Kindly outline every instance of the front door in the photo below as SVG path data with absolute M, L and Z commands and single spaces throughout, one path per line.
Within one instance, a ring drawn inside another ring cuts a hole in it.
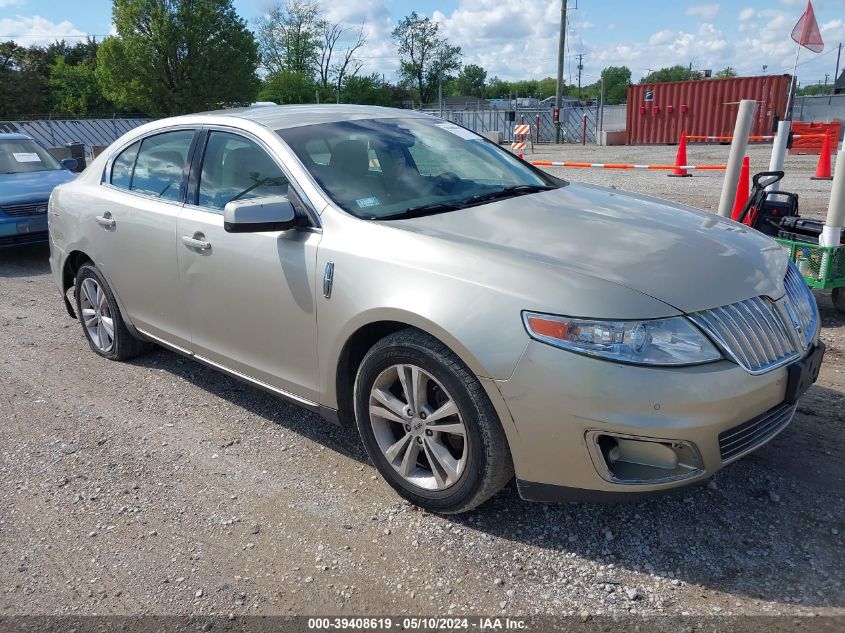
M 288 179 L 278 164 L 256 140 L 239 134 L 213 130 L 208 132 L 195 165 L 201 165 L 187 204 L 178 217 L 180 275 L 191 326 L 191 347 L 198 356 L 268 385 L 313 401 L 317 400 L 317 366 L 315 284 L 316 252 L 321 235 L 311 229 L 252 233 L 227 233 L 223 227 L 223 208 L 229 200 L 274 195 L 287 195 Z

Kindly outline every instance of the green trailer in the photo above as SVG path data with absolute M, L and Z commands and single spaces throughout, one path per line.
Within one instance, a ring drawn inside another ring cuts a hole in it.
M 832 297 L 834 305 L 838 311 L 845 312 L 845 254 L 845 246 L 823 247 L 815 244 L 778 238 L 774 239 L 790 252 L 790 260 L 794 261 L 809 287 L 814 288 L 832 290 Z

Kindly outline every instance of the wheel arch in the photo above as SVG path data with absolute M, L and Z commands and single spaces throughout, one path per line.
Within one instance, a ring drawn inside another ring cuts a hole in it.
M 74 285 L 77 272 L 82 265 L 89 262 L 93 264 L 95 260 L 82 250 L 74 250 L 69 253 L 65 259 L 62 272 L 62 290 L 65 294 L 68 289 Z
M 73 318 L 77 318 L 72 303 L 67 296 L 68 290 L 75 285 L 75 279 L 79 270 L 84 264 L 89 263 L 95 266 L 98 272 L 105 280 L 116 301 L 125 325 L 132 335 L 138 338 L 143 338 L 132 322 L 131 317 L 126 311 L 123 301 L 109 276 L 85 250 L 77 248 L 70 251 L 65 258 L 62 268 L 62 294 L 69 313 Z
M 343 343 L 330 367 L 334 368 L 333 380 L 329 379 L 327 386 L 331 389 L 326 400 L 330 402 L 336 402 L 339 422 L 345 426 L 354 426 L 354 406 L 353 397 L 354 381 L 363 358 L 376 342 L 397 331 L 408 328 L 416 329 L 435 338 L 446 346 L 461 359 L 476 376 L 484 376 L 485 372 L 478 358 L 446 331 L 435 324 L 417 315 L 398 310 L 387 313 L 381 312 L 377 318 L 361 318 L 347 328 L 343 337 L 338 337 Z

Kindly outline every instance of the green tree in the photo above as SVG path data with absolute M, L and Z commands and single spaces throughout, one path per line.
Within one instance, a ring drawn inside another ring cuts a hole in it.
M 322 25 L 320 8 L 316 0 L 289 0 L 283 4 L 276 4 L 263 16 L 256 20 L 256 34 L 262 65 L 269 75 L 284 71 L 305 76 L 313 76 L 318 63 Z
M 601 77 L 604 83 L 605 104 L 620 104 L 626 102 L 627 98 L 627 88 L 631 81 L 631 70 L 625 66 L 611 66 L 602 70 Z
M 796 91 L 796 95 L 801 96 L 811 96 L 826 95 L 830 94 L 831 90 L 830 84 L 816 83 L 798 87 Z
M 664 68 L 651 72 L 640 80 L 640 84 L 666 82 L 681 81 L 697 79 L 701 78 L 699 72 L 692 70 L 685 66 L 678 65 L 670 67 Z
M 111 106 L 103 97 L 98 85 L 95 70 L 92 66 L 82 63 L 71 65 L 67 63 L 64 56 L 59 56 L 50 68 L 49 83 L 51 98 L 52 112 L 66 113 L 78 116 L 88 116 L 100 114 Z
M 538 91 L 542 96 L 539 98 L 544 99 L 550 96 L 556 95 L 557 84 L 556 83 L 556 78 L 552 77 L 546 77 L 538 81 Z
M 484 97 L 487 72 L 480 66 L 473 64 L 467 64 L 460 72 L 453 82 L 452 89 L 455 95 Z
M 258 52 L 254 38 L 244 22 L 236 13 L 230 0 L 113 0 L 113 20 L 117 35 L 106 38 L 100 46 L 97 55 L 97 78 L 103 94 L 121 107 L 140 110 L 157 115 L 169 115 L 249 103 L 254 99 L 259 83 L 256 75 Z
M 714 78 L 727 78 L 736 77 L 737 73 L 735 69 L 731 66 L 727 66 L 727 67 L 715 73 Z
M 439 25 L 427 17 L 421 16 L 414 11 L 409 15 L 404 17 L 392 32 L 400 59 L 399 73 L 403 83 L 414 89 L 420 102 L 429 103 L 436 97 L 439 81 L 446 82 L 461 67 L 461 51 L 460 47 L 450 45 L 446 39 L 438 37 Z
M 508 89 L 505 81 L 494 75 L 486 84 L 485 89 L 485 98 L 490 99 L 507 98 Z
M 23 47 L 12 41 L 0 43 L 0 118 L 16 118 L 47 114 L 50 110 L 48 77 L 49 73 L 49 62 L 43 49 L 39 47 Z
M 314 103 L 316 99 L 317 84 L 312 77 L 306 75 L 285 70 L 281 70 L 267 78 L 260 91 L 258 98 L 262 101 L 272 101 L 278 104 Z M 324 93 L 323 99 L 327 98 Z
M 383 85 L 379 75 L 375 74 L 360 76 L 351 76 L 345 81 L 341 91 L 340 100 L 344 103 L 363 104 L 372 105 L 389 106 L 394 105 L 392 92 L 389 86 Z

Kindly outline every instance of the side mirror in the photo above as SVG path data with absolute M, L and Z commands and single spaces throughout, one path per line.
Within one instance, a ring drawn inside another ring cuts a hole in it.
M 290 201 L 285 196 L 268 196 L 264 197 L 228 202 L 224 208 L 224 230 L 231 233 L 283 231 L 292 228 L 297 224 L 296 212 Z
M 61 164 L 63 168 L 67 170 L 72 172 L 76 172 L 78 167 L 78 163 L 76 159 L 72 158 L 66 158 L 61 160 Z

